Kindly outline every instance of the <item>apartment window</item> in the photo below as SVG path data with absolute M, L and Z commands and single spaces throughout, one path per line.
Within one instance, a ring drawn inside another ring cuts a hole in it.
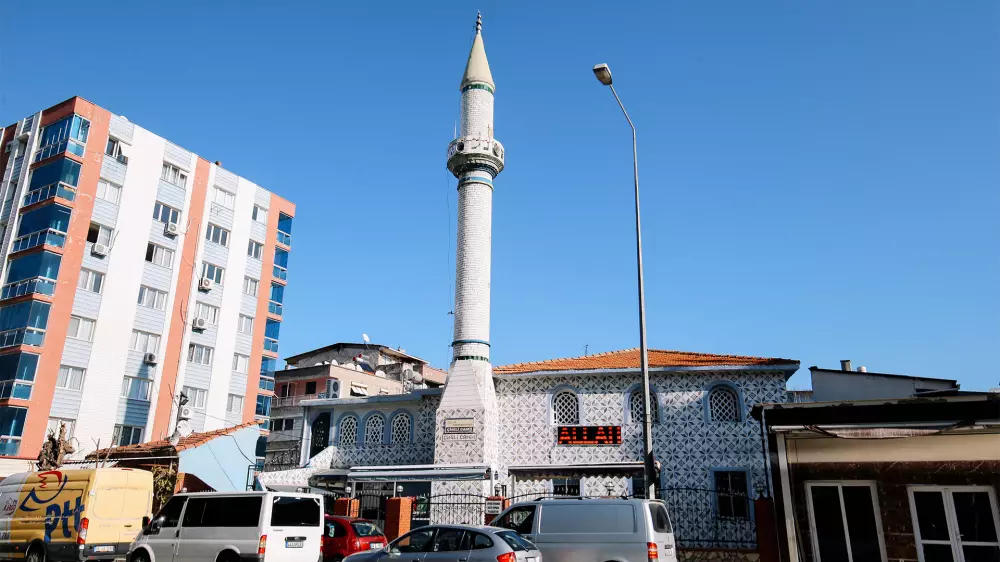
M 204 409 L 207 401 L 207 391 L 203 389 L 199 389 L 186 386 L 182 388 L 182 392 L 188 399 L 190 406 L 196 409 Z
M 239 395 L 229 394 L 227 400 L 227 413 L 231 413 L 238 414 L 242 413 L 243 407 L 243 403 L 244 397 Z
M 554 478 L 552 481 L 552 491 L 555 496 L 581 496 L 581 480 L 578 478 Z
M 255 415 L 265 417 L 269 417 L 270 415 L 272 398 L 273 397 L 269 396 L 258 395 L 256 400 L 256 404 Z
M 750 504 L 747 472 L 743 470 L 717 470 L 713 472 L 714 486 L 716 494 L 716 516 L 721 519 L 748 519 L 750 514 Z
M 243 374 L 248 374 L 249 356 L 244 355 L 236 353 L 238 354 L 234 354 L 233 359 L 232 370 L 238 373 Z
M 160 339 L 159 335 L 141 331 L 133 330 L 130 345 L 130 350 L 145 353 L 156 353 L 158 350 Z
M 279 213 L 279 218 L 277 228 L 277 241 L 282 244 L 289 246 L 291 245 L 292 221 L 293 221 L 292 217 L 283 213 Z
M 114 425 L 113 442 L 116 446 L 125 446 L 139 444 L 142 440 L 143 428 L 138 426 Z
M 173 165 L 164 162 L 161 171 L 161 179 L 177 186 L 184 188 L 186 184 L 187 175 L 184 171 Z
M 77 391 L 82 390 L 82 386 L 86 371 L 82 368 L 62 365 L 60 367 L 56 383 L 56 388 Z
M 217 225 L 209 223 L 206 232 L 206 239 L 210 241 L 221 245 L 225 247 L 229 247 L 229 241 L 230 231 Z
M 67 335 L 68 338 L 77 339 L 87 341 L 92 341 L 93 333 L 95 324 L 95 320 L 83 318 L 78 316 L 71 316 L 70 319 Z
M 254 204 L 252 215 L 252 219 L 257 222 L 263 224 L 267 224 L 267 209 Z
M 174 224 L 178 224 L 180 217 L 180 211 L 177 209 L 169 206 L 160 202 L 156 202 L 154 206 L 153 218 L 160 222 Z
M 994 488 L 990 486 L 912 486 L 908 488 L 916 543 L 923 562 L 934 562 L 940 560 L 963 562 L 993 561 L 1000 560 L 1000 531 L 997 520 L 998 507 Z M 854 542 L 854 531 L 848 518 L 851 542 Z M 854 560 L 861 559 L 856 554 Z M 822 555 L 827 558 L 825 550 Z M 876 505 L 875 513 L 879 513 Z
M 295 395 L 295 383 L 289 383 L 278 386 L 277 394 L 279 397 L 286 398 Z
M 249 296 L 256 297 L 258 293 L 259 284 L 259 280 L 248 277 L 245 277 L 243 287 L 243 293 Z
M 273 277 L 283 280 L 287 278 L 288 252 L 280 248 L 275 248 L 273 271 Z
M 220 188 L 217 186 L 214 187 L 213 202 L 226 208 L 233 209 L 235 204 L 235 194 Z
M 148 401 L 150 395 L 151 381 L 147 379 L 125 376 L 122 383 L 121 396 L 130 399 Z
M 238 321 L 238 332 L 244 334 L 252 334 L 253 328 L 253 317 L 248 316 L 240 314 Z
M 197 344 L 189 344 L 188 361 L 194 363 L 209 366 L 211 366 L 212 362 L 213 348 Z
M 207 262 L 203 262 L 202 272 L 201 276 L 204 278 L 212 279 L 216 284 L 221 285 L 223 284 L 225 269 L 219 266 Z
M 815 558 L 830 561 L 844 560 L 867 561 L 885 561 L 881 525 L 881 519 L 874 482 L 837 482 L 806 482 L 806 496 L 813 550 Z M 923 558 L 928 562 L 935 560 L 951 560 L 950 555 L 945 558 Z
M 248 240 L 248 256 L 249 256 L 255 259 L 260 260 L 262 255 L 263 248 L 262 244 L 253 240 Z
M 115 159 L 123 164 L 127 164 L 128 160 L 126 156 L 123 154 L 122 147 L 122 142 L 117 139 L 109 138 L 107 142 L 105 154 Z
M 87 269 L 81 269 L 78 281 L 78 288 L 95 293 L 101 293 L 104 276 L 102 273 Z
M 114 204 L 119 204 L 122 190 L 121 186 L 112 183 L 101 178 L 98 183 L 96 196 L 99 198 Z
M 75 420 L 63 418 L 55 418 L 49 417 L 46 429 L 46 437 L 51 434 L 58 437 L 61 427 L 65 425 L 66 429 L 65 438 L 70 440 L 73 436 L 75 427 Z
M 164 267 L 171 268 L 174 254 L 173 250 L 152 243 L 148 243 L 145 259 L 148 262 Z
M 113 232 L 111 228 L 92 222 L 88 230 L 87 241 L 88 242 L 110 246 Z
M 138 304 L 141 306 L 158 310 L 165 310 L 165 305 L 167 297 L 167 293 L 147 286 L 141 286 L 139 291 Z
M 207 323 L 215 325 L 218 324 L 219 307 L 200 302 L 196 302 L 195 317 L 204 319 Z

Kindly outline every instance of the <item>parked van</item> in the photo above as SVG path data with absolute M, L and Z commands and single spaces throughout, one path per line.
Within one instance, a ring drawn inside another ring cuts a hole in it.
M 676 562 L 675 542 L 667 509 L 662 501 L 637 499 L 598 499 L 574 498 L 570 499 L 542 499 L 537 501 L 517 503 L 500 514 L 491 525 L 512 529 L 536 545 L 543 555 L 545 562 L 603 562 L 611 560 L 622 562 L 651 562 L 655 561 Z
M 260 492 L 206 493 L 177 493 L 161 509 L 130 547 L 128 562 L 239 562 L 251 559 L 256 562 L 300 562 L 319 561 L 322 557 L 324 521 L 323 498 L 315 494 Z
M 0 482 L 0 559 L 25 559 L 29 562 L 93 560 L 108 560 L 125 557 L 129 546 L 148 518 L 151 509 L 153 481 L 151 472 L 125 468 L 87 469 L 68 469 L 14 474 Z

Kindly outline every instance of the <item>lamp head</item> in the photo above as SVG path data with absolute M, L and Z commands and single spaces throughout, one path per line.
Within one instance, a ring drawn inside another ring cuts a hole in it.
M 593 71 L 598 80 L 604 85 L 609 86 L 612 84 L 612 75 L 610 70 L 607 64 L 601 63 L 593 67 Z

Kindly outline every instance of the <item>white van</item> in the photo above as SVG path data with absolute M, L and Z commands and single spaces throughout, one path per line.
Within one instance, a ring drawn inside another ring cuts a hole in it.
M 177 493 L 161 509 L 129 547 L 128 562 L 308 562 L 321 560 L 324 518 L 322 497 L 315 494 L 260 492 L 207 493 Z
M 545 562 L 605 562 L 611 560 L 619 562 L 677 562 L 677 554 L 669 516 L 663 501 L 638 499 L 599 499 L 576 498 L 572 499 L 542 499 L 513 505 L 500 514 L 491 524 L 513 530 L 536 545 L 543 555 Z

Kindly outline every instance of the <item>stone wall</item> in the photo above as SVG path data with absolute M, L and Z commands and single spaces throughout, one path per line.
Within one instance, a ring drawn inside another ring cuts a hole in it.
M 678 552 L 678 562 L 700 562 L 704 561 L 719 562 L 758 562 L 760 559 L 759 554 L 753 550 L 748 550 L 698 549 L 680 549 Z

